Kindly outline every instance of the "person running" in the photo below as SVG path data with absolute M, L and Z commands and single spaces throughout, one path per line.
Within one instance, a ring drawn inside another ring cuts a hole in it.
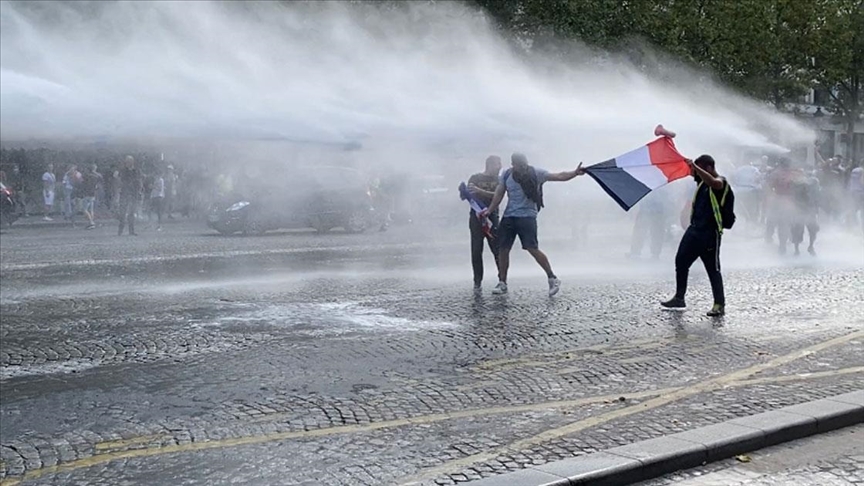
M 474 284 L 474 291 L 480 291 L 484 273 L 483 254 L 484 241 L 487 241 L 496 263 L 496 270 L 499 262 L 496 233 L 498 225 L 498 212 L 488 214 L 492 227 L 492 238 L 488 238 L 485 234 L 480 220 L 472 208 L 469 217 L 469 227 L 471 239 L 471 254 Z M 498 177 L 502 166 L 500 157 L 492 155 L 486 159 L 485 171 L 471 176 L 468 181 L 468 190 L 478 199 L 488 206 L 492 202 L 498 183 Z
M 509 253 L 518 235 L 524 250 L 528 251 L 547 274 L 550 298 L 560 291 L 560 281 L 554 273 L 547 256 L 539 248 L 537 233 L 537 214 L 543 206 L 542 187 L 546 181 L 569 181 L 585 173 L 581 163 L 575 170 L 553 173 L 529 165 L 526 155 L 514 152 L 511 157 L 511 167 L 501 175 L 491 203 L 481 216 L 495 214 L 505 194 L 508 196 L 508 202 L 502 217 L 498 232 L 499 244 L 499 282 L 492 292 L 497 295 L 508 293 L 507 279 L 509 267 Z
M 139 198 L 143 187 L 143 177 L 141 172 L 135 165 L 135 159 L 131 156 L 127 156 L 124 161 L 124 166 L 119 170 L 120 188 L 120 204 L 118 208 L 119 225 L 118 236 L 123 234 L 124 227 L 128 221 L 129 236 L 135 236 L 134 226 Z
M 44 221 L 53 221 L 50 215 L 53 210 L 55 194 L 56 178 L 53 163 L 49 163 L 42 177 L 43 187 L 43 201 L 45 210 Z
M 721 208 L 728 190 L 728 182 L 716 172 L 714 159 L 709 155 L 702 155 L 694 161 L 688 159 L 697 188 L 693 201 L 689 225 L 682 238 L 675 258 L 676 290 L 674 298 L 660 303 L 663 307 L 673 309 L 682 309 L 686 307 L 685 296 L 687 289 L 689 270 L 696 259 L 701 259 L 708 274 L 714 300 L 714 305 L 707 315 L 711 317 L 717 317 L 725 314 L 725 298 L 722 277 L 720 271 L 720 246 L 722 230 Z
M 89 222 L 87 229 L 93 229 L 96 227 L 95 222 L 95 204 L 97 189 L 102 183 L 102 176 L 97 171 L 97 166 L 95 163 L 90 165 L 82 176 L 82 180 L 79 191 L 83 201 L 83 211 Z

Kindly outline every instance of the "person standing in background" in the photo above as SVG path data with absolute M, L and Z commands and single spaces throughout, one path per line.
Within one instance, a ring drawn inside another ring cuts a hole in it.
M 150 208 L 157 213 L 157 231 L 162 231 L 162 218 L 163 210 L 166 198 L 166 192 L 165 181 L 160 171 L 157 170 L 153 176 L 150 191 Z
M 135 159 L 131 156 L 127 156 L 124 161 L 124 165 L 119 172 L 120 187 L 119 202 L 120 200 L 118 216 L 120 220 L 118 232 L 118 236 L 122 235 L 125 225 L 128 223 L 129 236 L 135 236 L 134 225 L 139 199 L 143 186 L 143 177 L 141 171 L 135 166 Z
M 177 198 L 177 176 L 172 165 L 169 164 L 166 168 L 166 171 L 163 176 L 165 187 L 165 198 L 163 202 L 163 212 L 167 215 L 168 219 L 174 219 L 173 214 L 175 207 L 175 202 Z
M 89 222 L 87 229 L 93 229 L 96 227 L 95 222 L 96 196 L 97 190 L 102 184 L 102 176 L 97 171 L 97 166 L 95 163 L 90 165 L 83 175 L 79 190 L 80 195 L 83 201 L 83 211 Z
M 76 164 L 71 164 L 69 167 L 62 180 L 64 191 L 64 217 L 74 226 L 74 218 L 76 209 L 75 204 L 75 188 L 78 184 L 80 180 L 80 172 L 78 172 Z
M 56 177 L 54 173 L 54 168 L 53 163 L 49 163 L 45 172 L 42 176 L 43 194 L 43 199 L 45 214 L 42 220 L 49 221 L 54 221 L 50 216 L 53 209 L 55 195 Z

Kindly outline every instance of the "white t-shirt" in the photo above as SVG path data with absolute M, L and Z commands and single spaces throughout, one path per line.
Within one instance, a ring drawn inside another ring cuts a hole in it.
M 735 189 L 751 189 L 753 190 L 761 188 L 761 174 L 757 167 L 749 165 L 744 165 L 735 170 L 731 178 Z
M 43 185 L 43 189 L 50 191 L 54 191 L 56 183 L 56 178 L 54 174 L 50 172 L 45 172 L 42 177 Z
M 154 180 L 153 189 L 152 187 L 150 198 L 165 198 L 165 185 L 163 177 L 159 177 Z

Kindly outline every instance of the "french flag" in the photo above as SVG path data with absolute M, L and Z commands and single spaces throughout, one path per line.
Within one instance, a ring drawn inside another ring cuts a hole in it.
M 691 169 L 684 156 L 678 152 L 672 140 L 674 133 L 664 130 L 661 125 L 655 130 L 655 134 L 661 137 L 637 149 L 614 158 L 585 168 L 586 173 L 592 177 L 626 212 L 651 191 L 671 182 L 691 175 Z
M 483 232 L 488 238 L 492 239 L 493 237 L 491 220 L 487 217 L 481 217 L 480 214 L 486 209 L 486 205 L 476 198 L 468 189 L 465 183 L 463 181 L 459 186 L 460 199 L 467 200 L 470 206 L 474 211 L 476 216 L 480 220 Z

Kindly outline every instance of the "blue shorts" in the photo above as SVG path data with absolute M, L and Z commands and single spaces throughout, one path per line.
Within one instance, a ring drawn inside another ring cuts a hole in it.
M 95 207 L 95 197 L 84 197 L 83 200 L 83 211 L 92 213 L 94 211 Z
M 498 227 L 499 249 L 503 249 L 510 250 L 515 242 L 516 237 L 518 236 L 523 249 L 534 249 L 538 248 L 537 226 L 537 221 L 536 217 L 503 217 Z

